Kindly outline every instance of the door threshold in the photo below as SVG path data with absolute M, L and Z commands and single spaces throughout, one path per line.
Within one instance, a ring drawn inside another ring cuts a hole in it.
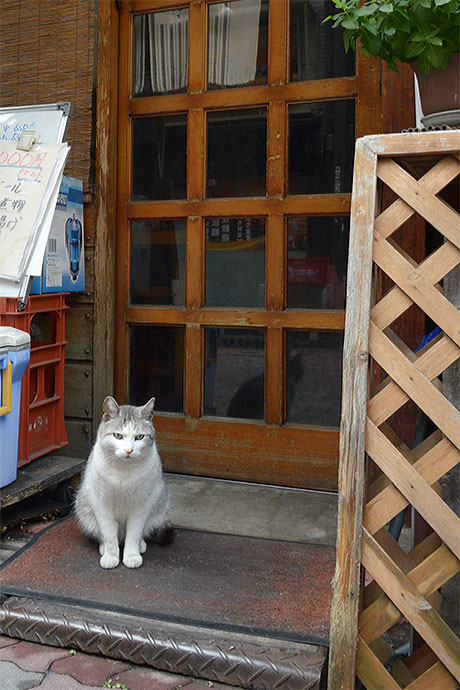
M 161 670 L 255 690 L 312 690 L 325 688 L 327 648 L 323 646 L 209 630 L 199 627 L 129 616 L 113 612 L 14 596 L 0 595 L 0 634 L 37 643 L 69 648 L 90 654 L 99 655 Z
M 240 536 L 334 546 L 336 541 L 337 507 L 337 494 L 331 493 L 244 482 L 165 473 L 165 477 L 171 496 L 170 516 L 174 527 Z

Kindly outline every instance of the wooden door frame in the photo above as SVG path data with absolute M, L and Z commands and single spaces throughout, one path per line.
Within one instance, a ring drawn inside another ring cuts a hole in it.
M 118 52 L 119 13 L 116 0 L 98 0 L 97 5 L 97 32 L 96 111 L 96 152 L 95 201 L 96 205 L 95 224 L 94 275 L 93 358 L 93 438 L 95 435 L 101 418 L 102 404 L 105 396 L 113 393 L 114 381 L 115 335 L 115 258 L 116 244 L 115 232 L 116 224 L 117 152 Z
M 95 356 L 94 397 L 95 411 L 99 410 L 104 396 L 113 391 L 115 365 L 119 370 L 124 368 L 123 357 L 116 356 L 114 338 L 116 318 L 115 292 L 116 288 L 115 209 L 117 203 L 119 213 L 125 206 L 127 199 L 117 198 L 116 161 L 116 146 L 119 108 L 126 109 L 126 105 L 117 98 L 118 72 L 119 15 L 117 8 L 128 6 L 128 2 L 117 3 L 111 0 L 98 3 L 98 31 L 97 174 L 97 223 L 95 258 L 95 327 L 94 334 Z M 355 97 L 358 109 L 356 125 L 356 137 L 370 132 L 378 133 L 382 130 L 381 94 L 379 90 L 380 68 L 377 61 L 360 57 L 357 61 L 357 73 L 355 77 L 344 78 L 344 97 Z M 287 468 L 286 460 L 282 461 L 291 485 L 308 486 L 308 466 L 304 472 L 294 456 Z M 191 51 L 190 59 L 201 64 L 200 77 L 195 84 L 191 83 L 186 99 L 191 92 L 198 102 L 204 98 L 204 51 Z M 285 78 L 285 60 L 280 57 L 279 61 L 272 60 L 268 85 L 274 90 Z M 309 81 L 289 85 L 293 100 L 307 100 L 312 92 Z M 314 455 L 316 445 L 323 446 L 325 433 L 330 436 L 333 446 L 338 448 L 338 433 L 311 429 Z M 331 474 L 332 466 L 324 467 L 324 483 L 315 488 L 335 489 L 336 483 Z M 177 453 L 173 463 L 174 470 L 187 473 L 194 469 Z M 245 478 L 255 481 L 265 481 L 261 466 L 253 469 Z M 277 465 L 275 442 L 270 454 L 271 466 Z M 237 437 L 244 434 L 244 424 L 234 424 Z M 272 434 L 269 426 L 261 426 L 260 437 Z M 183 430 L 198 420 L 183 418 Z M 220 96 L 224 107 L 231 93 L 223 91 Z M 148 5 L 141 0 L 134 0 L 135 10 Z M 165 423 L 166 436 L 173 436 L 174 430 Z M 193 410 L 199 403 L 190 399 L 185 402 Z M 198 12 L 199 4 L 191 2 L 190 11 Z M 287 14 L 283 9 L 276 21 L 283 21 Z M 286 48 L 284 41 L 277 54 L 283 55 Z M 158 2 L 157 10 L 172 3 Z M 138 106 L 135 101 L 130 109 L 133 115 Z M 222 451 L 225 463 L 226 444 L 223 444 Z M 95 412 L 95 429 L 100 420 Z M 270 184 L 270 175 L 267 173 L 267 192 Z M 126 160 L 117 162 L 127 169 Z M 251 216 L 256 211 L 251 200 Z M 195 349 L 200 346 L 196 333 Z M 275 23 L 272 18 L 271 26 L 273 35 Z M 204 14 L 201 6 L 201 24 Z M 192 192 L 188 198 L 197 198 Z M 200 424 L 213 423 L 199 420 Z M 299 204 L 299 212 L 305 212 Z M 326 79 L 323 87 L 328 88 Z M 275 417 L 279 412 L 272 410 Z M 178 100 L 184 97 L 178 94 Z

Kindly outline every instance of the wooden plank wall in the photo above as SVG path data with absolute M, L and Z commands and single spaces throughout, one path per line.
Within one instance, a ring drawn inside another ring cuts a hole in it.
M 84 184 L 84 203 L 86 293 L 70 295 L 66 300 L 70 307 L 66 314 L 66 337 L 69 343 L 66 349 L 66 376 L 65 403 L 66 427 L 70 445 L 64 452 L 83 457 L 87 455 L 91 444 L 93 357 L 94 246 L 95 235 L 94 148 L 92 144 L 93 110 L 92 102 L 94 75 L 94 34 L 96 27 L 96 4 L 93 0 L 2 0 L 0 4 L 0 107 L 71 101 L 74 113 L 69 123 L 67 140 L 72 147 L 64 173 L 82 180 Z
M 460 176 L 460 149 L 458 131 L 364 137 L 358 141 L 354 175 L 349 272 L 356 280 L 349 280 L 346 317 L 339 487 L 339 513 L 336 574 L 334 580 L 328 689 L 354 688 L 356 675 L 366 688 L 456 689 L 460 680 L 459 639 L 440 614 L 439 589 L 460 571 L 460 519 L 441 498 L 435 484 L 460 461 L 460 413 L 442 392 L 441 374 L 460 359 L 460 312 L 443 293 L 442 279 L 460 265 L 460 215 L 458 210 L 437 195 Z M 417 262 L 395 242 L 396 230 L 416 214 L 435 227 L 444 240 L 435 251 Z M 410 400 L 435 424 L 435 431 L 412 450 L 401 440 L 391 424 L 392 415 Z M 416 354 L 395 332 L 394 324 L 414 304 L 442 331 Z M 390 520 L 408 505 L 414 507 L 433 531 L 407 554 L 385 528 Z M 422 639 L 422 645 L 406 659 L 396 658 L 385 634 L 405 617 Z M 369 298 L 378 292 L 374 283 L 377 267 L 388 276 L 394 286 L 372 305 Z M 375 214 L 373 206 L 378 184 L 381 199 L 386 186 L 395 194 L 395 200 Z M 370 364 L 379 365 L 387 378 L 373 391 L 372 378 L 365 375 Z M 370 486 L 366 487 L 365 454 L 379 467 L 380 474 Z M 367 582 L 361 593 L 359 584 Z

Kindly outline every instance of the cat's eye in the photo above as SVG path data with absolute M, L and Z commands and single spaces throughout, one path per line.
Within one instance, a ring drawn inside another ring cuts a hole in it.
M 144 438 L 144 434 L 138 434 L 140 435 L 136 435 L 135 438 L 136 441 L 142 440 Z
M 124 436 L 120 433 L 113 433 L 113 435 L 116 439 L 121 440 L 123 437 Z

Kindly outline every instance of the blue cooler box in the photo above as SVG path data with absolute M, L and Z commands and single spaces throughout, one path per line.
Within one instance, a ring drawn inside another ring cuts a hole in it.
M 21 387 L 21 381 L 30 360 L 30 334 L 12 327 L 0 326 L 0 377 L 1 381 L 0 418 L 0 489 L 16 480 L 17 475 L 17 461 Z

